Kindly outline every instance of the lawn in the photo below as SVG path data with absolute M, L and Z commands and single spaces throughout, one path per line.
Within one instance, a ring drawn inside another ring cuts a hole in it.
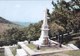
M 17 55 L 16 54 L 17 47 L 10 47 L 11 50 L 13 55 Z
M 67 54 L 71 56 L 80 56 L 80 50 L 77 50 L 73 51 L 68 51 L 64 53 Z
M 36 49 L 37 47 L 37 46 L 31 43 L 26 45 L 31 49 Z
M 0 56 L 4 56 L 4 53 L 0 53 Z
M 62 49 L 57 46 L 50 46 L 52 47 L 47 46 L 43 46 L 42 48 L 41 46 L 39 51 L 49 51 L 47 50 L 51 51 L 60 49 Z M 37 46 L 32 43 L 26 45 L 28 46 L 28 47 L 33 50 L 37 51 Z

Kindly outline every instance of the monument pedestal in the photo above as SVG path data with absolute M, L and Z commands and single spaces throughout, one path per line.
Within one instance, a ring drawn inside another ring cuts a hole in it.
M 34 45 L 45 46 L 50 46 L 51 44 L 50 40 L 45 40 L 47 39 L 43 40 L 43 42 L 39 41 L 40 40 L 34 41 L 33 42 Z
M 41 34 L 39 40 L 33 42 L 35 43 L 32 43 L 36 45 L 43 46 L 43 45 L 46 46 L 50 46 L 51 41 L 50 40 L 48 34 L 49 28 L 47 20 L 48 18 L 48 13 L 47 15 L 48 9 L 46 9 L 45 17 L 43 21 L 43 23 L 41 29 Z

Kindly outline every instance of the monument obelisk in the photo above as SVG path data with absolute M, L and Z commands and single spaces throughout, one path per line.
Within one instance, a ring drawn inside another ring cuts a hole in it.
M 48 32 L 49 31 L 48 20 L 47 22 L 48 18 L 48 14 L 47 13 L 48 9 L 46 9 L 45 16 L 44 20 L 43 18 L 43 23 L 41 29 L 41 34 L 39 40 L 38 40 L 34 43 L 41 46 L 44 45 L 49 45 L 50 43 Z

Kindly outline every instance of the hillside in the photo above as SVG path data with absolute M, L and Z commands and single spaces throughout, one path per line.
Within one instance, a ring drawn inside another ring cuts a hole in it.
M 11 24 L 13 23 L 7 20 L 2 17 L 0 17 L 0 23 L 4 23 Z
M 2 17 L 0 17 L 0 33 L 3 33 L 4 31 L 13 27 L 17 27 L 18 25 L 11 22 L 7 20 Z

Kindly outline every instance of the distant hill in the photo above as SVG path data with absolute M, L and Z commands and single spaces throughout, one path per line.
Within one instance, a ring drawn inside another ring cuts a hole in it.
M 2 17 L 0 17 L 0 33 L 3 33 L 4 31 L 13 27 L 17 27 L 20 26 L 16 24 L 7 20 Z
M 32 23 L 28 22 L 14 22 L 14 23 L 19 25 L 23 27 L 26 27 L 30 25 Z

